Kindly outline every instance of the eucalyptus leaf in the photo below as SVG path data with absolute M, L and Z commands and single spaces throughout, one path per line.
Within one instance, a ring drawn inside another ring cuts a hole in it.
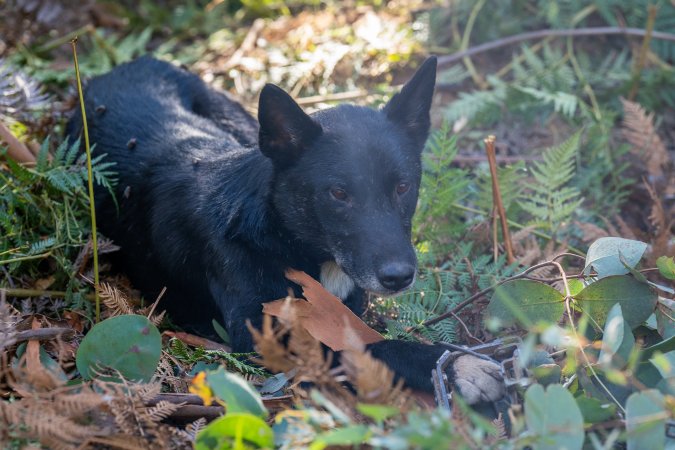
M 675 280 L 675 258 L 666 256 L 662 256 L 656 259 L 656 265 L 659 270 L 660 274 L 664 277 L 670 280 Z
M 245 413 L 236 413 L 228 412 L 226 416 L 218 418 L 210 423 L 202 430 L 198 433 L 194 444 L 196 450 L 246 449 L 255 448 L 273 448 L 274 444 L 274 436 L 272 430 L 266 422 L 256 415 Z
M 541 282 L 529 280 L 514 280 L 496 288 L 487 309 L 487 317 L 497 317 L 503 325 L 511 325 L 517 322 L 526 327 L 541 321 L 555 323 L 559 321 L 564 311 L 564 296 L 557 290 Z
M 646 320 L 654 311 L 658 297 L 654 291 L 648 285 L 628 276 L 609 276 L 589 285 L 574 297 L 582 309 L 600 326 L 604 326 L 611 308 L 617 303 L 621 304 L 624 318 L 632 330 Z
M 624 368 L 627 364 L 631 352 L 636 343 L 630 327 L 624 319 L 622 313 L 621 305 L 617 303 L 611 308 L 606 321 L 603 335 L 602 346 L 598 359 L 598 362 L 603 365 L 609 365 L 613 363 L 617 368 Z
M 113 369 L 129 380 L 148 382 L 151 379 L 159 362 L 161 354 L 161 337 L 157 327 L 144 316 L 138 315 L 121 315 L 104 320 L 91 328 L 82 341 L 78 349 L 76 357 L 76 365 L 83 378 L 88 379 L 94 378 L 98 372 Z
M 665 448 L 665 433 L 666 419 L 669 415 L 665 409 L 665 403 L 663 395 L 657 390 L 653 389 L 631 394 L 626 403 L 626 416 L 627 446 L 628 450 L 642 450 L 646 449 L 657 450 Z
M 616 404 L 609 402 L 604 402 L 595 398 L 581 396 L 576 398 L 577 404 L 582 413 L 585 423 L 599 423 L 609 419 L 615 415 L 616 411 Z
M 233 413 L 248 413 L 260 417 L 266 417 L 268 413 L 263 404 L 259 394 L 250 384 L 239 375 L 227 372 L 222 367 L 215 371 L 207 372 L 206 376 L 206 380 L 214 395 L 224 401 L 228 414 Z
M 598 278 L 602 278 L 613 275 L 620 275 L 627 274 L 629 271 L 620 260 L 620 253 L 624 257 L 627 265 L 634 267 L 638 264 L 648 245 L 643 242 L 616 237 L 604 237 L 596 240 L 589 248 L 586 258 L 586 266 L 583 272 L 589 274 L 592 268 L 597 274 Z
M 568 450 L 581 449 L 584 441 L 583 416 L 573 396 L 562 386 L 557 384 L 548 387 L 546 391 L 540 384 L 534 384 L 525 392 L 525 420 L 529 430 L 537 436 L 536 443 L 532 446 L 536 450 L 550 450 L 564 448 Z

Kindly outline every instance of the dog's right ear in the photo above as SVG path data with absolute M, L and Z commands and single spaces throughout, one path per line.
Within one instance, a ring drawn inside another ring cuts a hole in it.
M 259 135 L 259 142 L 260 150 L 276 164 L 287 165 L 293 162 L 301 155 L 305 148 L 321 135 L 322 129 L 320 125 L 310 118 L 290 96 L 280 88 L 271 84 L 266 84 L 260 95 L 258 113 L 258 118 L 260 126 Z

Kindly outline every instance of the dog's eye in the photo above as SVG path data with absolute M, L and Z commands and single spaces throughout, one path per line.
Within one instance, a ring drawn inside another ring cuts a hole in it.
M 348 199 L 348 195 L 344 189 L 338 188 L 332 188 L 330 191 L 331 196 L 336 200 L 341 201 L 345 201 Z
M 406 182 L 402 182 L 398 184 L 396 188 L 396 192 L 398 195 L 402 195 L 409 191 L 410 187 L 410 183 Z

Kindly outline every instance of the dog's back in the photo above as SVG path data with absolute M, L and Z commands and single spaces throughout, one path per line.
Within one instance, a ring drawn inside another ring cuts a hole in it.
M 236 199 L 237 192 L 267 176 L 271 166 L 255 147 L 258 129 L 257 122 L 239 105 L 224 94 L 208 88 L 197 76 L 163 61 L 144 57 L 90 81 L 85 90 L 88 129 L 95 154 L 106 153 L 119 177 L 114 198 L 100 186 L 95 192 L 99 229 L 123 248 L 116 259 L 119 267 L 131 276 L 134 285 L 148 296 L 154 296 L 165 286 L 170 293 L 166 299 L 169 309 L 178 313 L 181 322 L 194 323 L 205 317 L 218 317 L 217 309 L 212 309 L 205 275 L 211 268 L 205 266 L 203 255 L 213 251 L 213 232 L 242 219 L 237 205 L 209 204 L 209 198 L 223 194 Z M 73 139 L 81 135 L 82 123 L 79 110 L 69 123 L 67 132 Z M 255 176 L 248 171 L 253 166 L 236 161 L 259 159 Z M 190 298 L 206 299 L 196 309 Z M 252 210 L 251 222 L 257 222 L 258 213 Z M 259 224 L 249 223 L 251 230 Z

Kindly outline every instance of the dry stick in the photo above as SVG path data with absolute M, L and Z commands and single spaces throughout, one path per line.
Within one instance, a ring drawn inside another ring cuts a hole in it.
M 516 43 L 529 40 L 550 37 L 566 37 L 570 36 L 574 37 L 587 36 L 610 35 L 621 35 L 643 37 L 647 35 L 646 30 L 635 28 L 611 27 L 591 27 L 589 28 L 565 29 L 552 30 L 548 29 L 528 32 L 507 37 L 475 46 L 446 56 L 442 56 L 438 58 L 438 66 L 442 67 L 450 65 L 467 57 L 493 50 Z M 675 34 L 655 31 L 651 33 L 652 39 L 675 41 Z
M 15 334 L 13 338 L 16 342 L 20 342 L 28 340 L 49 340 L 60 336 L 69 337 L 75 334 L 75 330 L 68 328 L 60 328 L 54 327 L 52 328 L 45 328 L 25 330 Z
M 95 314 L 96 322 L 100 322 L 100 299 L 98 294 L 99 282 L 98 251 L 96 220 L 93 183 L 92 162 L 87 122 L 83 93 L 76 48 L 77 40 L 77 35 L 71 42 L 75 67 L 78 92 L 81 111 L 83 129 L 85 140 L 85 148 L 87 159 L 88 187 L 92 234 L 92 243 L 94 278 Z
M 495 148 L 495 136 L 491 135 L 484 141 L 486 145 L 486 150 L 492 181 L 493 204 L 499 215 L 507 258 L 508 263 L 511 264 L 515 261 L 510 233 L 508 227 L 508 223 L 502 199 L 498 180 L 497 167 Z
M 31 151 L 13 135 L 13 133 L 6 127 L 4 123 L 0 122 L 0 140 L 5 142 L 8 147 L 8 156 L 15 161 L 21 163 L 35 163 L 36 161 L 35 157 Z
M 646 27 L 646 33 L 643 39 L 641 48 L 633 71 L 630 91 L 628 95 L 628 100 L 633 101 L 637 94 L 641 72 L 644 67 L 651 40 L 656 17 L 657 9 L 657 5 L 649 5 L 648 10 L 648 17 Z
M 10 297 L 22 298 L 37 297 L 42 297 L 65 298 L 68 293 L 64 291 L 45 290 L 33 289 L 12 288 L 8 288 L 0 287 L 0 292 Z M 90 300 L 95 300 L 95 296 L 92 294 L 85 295 L 85 299 Z

